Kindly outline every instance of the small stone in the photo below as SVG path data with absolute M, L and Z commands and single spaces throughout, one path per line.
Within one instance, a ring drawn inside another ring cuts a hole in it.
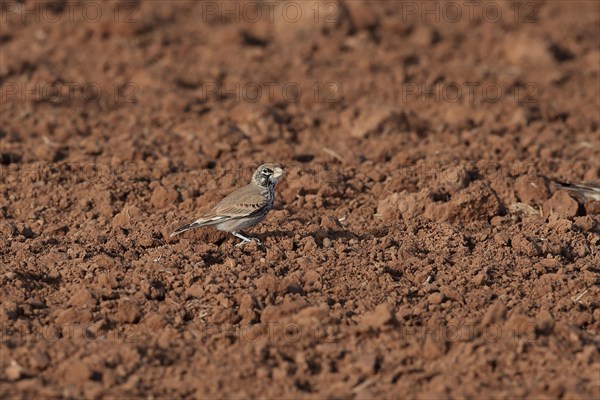
M 4 374 L 7 380 L 11 381 L 15 381 L 19 380 L 22 376 L 23 372 L 23 368 L 14 360 L 12 360 L 10 365 L 4 370 Z
M 137 322 L 140 318 L 141 314 L 140 307 L 133 301 L 128 299 L 124 299 L 119 301 L 117 311 L 115 317 L 118 322 L 127 323 L 133 323 Z
M 432 294 L 428 296 L 428 302 L 431 304 L 441 304 L 444 300 L 444 296 L 442 293 L 436 292 L 437 293 L 432 293 Z
M 592 215 L 599 216 L 600 214 L 600 201 L 597 201 L 592 199 L 588 199 L 585 203 L 584 207 L 587 215 Z
M 205 294 L 205 285 L 202 283 L 196 283 L 191 286 L 187 288 L 185 292 L 186 298 L 202 298 Z
M 29 362 L 32 367 L 38 370 L 43 370 L 47 368 L 50 363 L 50 359 L 47 353 L 42 351 L 37 351 L 30 356 Z
M 499 233 L 494 236 L 494 242 L 499 245 L 504 246 L 508 245 L 510 243 L 511 239 L 511 238 L 508 234 L 503 232 L 504 233 Z
M 498 323 L 504 320 L 507 310 L 505 304 L 500 300 L 496 300 L 487 310 L 481 322 L 481 326 L 487 326 L 494 323 Z
M 442 356 L 446 353 L 447 349 L 447 344 L 444 335 L 434 335 L 432 336 L 428 335 L 425 340 L 423 347 L 423 356 L 427 359 L 431 360 L 436 359 Z
M 305 273 L 304 278 L 307 284 L 312 284 L 321 280 L 321 277 L 319 273 L 314 270 L 310 270 Z
M 558 215 L 561 218 L 571 219 L 576 216 L 578 211 L 579 205 L 577 201 L 569 195 L 569 193 L 565 191 L 559 190 L 548 200 L 544 203 L 542 208 L 544 217 L 547 218 L 551 215 L 554 214 Z
M 560 265 L 560 263 L 557 259 L 551 258 L 547 258 L 542 260 L 539 262 L 540 267 L 544 269 L 543 272 L 546 273 L 551 272 L 555 272 L 559 269 Z
M 359 353 L 353 365 L 360 374 L 370 374 L 374 373 L 376 368 L 377 362 L 377 355 L 370 353 Z
M 325 304 L 318 306 L 312 306 L 305 308 L 298 312 L 296 320 L 303 325 L 308 325 L 313 322 L 319 322 L 324 320 L 329 314 L 329 307 Z
M 507 218 L 504 216 L 495 216 L 491 218 L 490 223 L 493 226 L 500 226 L 507 222 Z
M 542 252 L 539 246 L 535 243 L 529 240 L 522 234 L 518 234 L 513 237 L 511 242 L 512 248 L 519 253 L 526 255 L 530 257 L 539 256 Z
M 329 238 L 329 231 L 324 229 L 320 229 L 315 233 L 314 237 L 316 240 L 322 242 L 324 239 Z
M 369 6 L 368 2 L 361 0 L 352 0 L 344 3 L 347 7 L 351 22 L 353 26 L 357 30 L 361 30 L 376 26 L 378 22 L 376 16 Z
M 129 210 L 125 209 L 113 217 L 113 219 L 112 224 L 114 229 L 121 228 L 126 229 L 130 229 L 131 227 L 131 222 L 130 218 Z
M 456 223 L 463 223 L 466 221 L 488 221 L 495 216 L 499 215 L 503 209 L 503 205 L 494 190 L 488 185 L 480 181 L 474 181 L 466 188 L 461 190 L 452 197 L 449 202 L 444 204 L 445 207 L 441 218 L 445 221 Z
M 297 314 L 299 311 L 308 306 L 308 303 L 302 299 L 287 302 L 277 305 L 270 304 L 265 307 L 260 317 L 261 322 L 267 323 L 272 322 L 279 321 L 283 318 L 290 315 Z
M 22 234 L 25 238 L 30 239 L 34 237 L 35 237 L 35 233 L 28 227 L 24 227 L 21 232 L 21 236 Z
M 277 381 L 281 381 L 287 378 L 288 373 L 287 372 L 287 371 L 284 367 L 280 366 L 281 367 L 276 367 L 272 370 L 272 374 L 273 380 Z
M 168 349 L 170 346 L 175 340 L 177 336 L 177 331 L 170 327 L 166 327 L 163 331 L 159 338 L 157 343 L 160 348 L 164 349 Z
M 297 294 L 301 294 L 304 292 L 302 286 L 299 284 L 295 282 L 290 282 L 286 287 L 286 293 Z
M 231 300 L 223 293 L 219 293 L 216 297 L 222 307 L 227 308 L 233 307 L 232 306 L 233 304 Z
M 258 315 L 255 309 L 256 305 L 253 296 L 249 294 L 245 294 L 242 298 L 240 304 L 238 312 L 242 317 L 241 325 L 246 325 L 250 324 L 258 319 Z
M 66 360 L 63 365 L 62 374 L 65 383 L 79 386 L 82 385 L 91 378 L 92 372 L 86 364 L 80 360 Z
M 548 310 L 542 310 L 539 314 L 536 320 L 536 331 L 541 334 L 546 335 L 551 334 L 554 324 L 554 318 Z
M 173 204 L 177 199 L 179 195 L 178 195 L 177 191 L 172 188 L 167 188 L 159 184 L 154 190 L 151 197 L 151 202 L 153 206 L 157 209 L 161 209 Z
M 535 339 L 536 335 L 536 321 L 530 318 L 525 315 L 519 314 L 513 314 L 507 322 L 506 321 L 505 327 L 510 334 L 514 337 L 522 337 L 530 339 Z
M 472 280 L 476 285 L 480 285 L 488 283 L 489 278 L 490 280 L 489 271 L 487 267 L 486 267 L 475 276 Z
M 38 298 L 34 298 L 36 297 L 32 298 L 27 302 L 33 308 L 41 309 L 46 308 L 46 305 L 44 301 Z
M 464 303 L 464 299 L 462 295 L 452 288 L 448 286 L 442 286 L 441 288 L 440 286 L 440 291 L 444 296 L 445 297 L 451 300 L 456 301 L 463 303 Z
M 326 230 L 331 231 L 341 230 L 344 228 L 343 227 L 337 218 L 333 216 L 329 215 L 330 216 L 325 216 L 321 218 L 320 225 L 320 227 Z
M 541 205 L 550 197 L 550 193 L 547 181 L 543 177 L 533 176 L 520 176 L 515 183 L 515 191 L 521 202 L 531 205 Z
M 19 308 L 17 303 L 13 301 L 7 301 L 0 305 L 0 321 L 7 320 L 12 320 L 16 319 L 19 313 Z
M 109 273 L 105 272 L 98 275 L 98 283 L 102 286 L 109 289 L 113 289 L 117 287 L 118 285 L 117 281 L 113 275 Z
M 93 295 L 91 291 L 84 287 L 74 294 L 70 299 L 68 303 L 69 305 L 78 306 L 92 306 L 96 305 L 96 300 Z
M 474 277 L 472 281 L 477 285 L 482 285 L 486 280 L 486 274 L 482 273 L 479 273 Z
M 597 223 L 595 219 L 591 216 L 589 215 L 585 215 L 587 216 L 579 217 L 575 218 L 574 225 L 584 232 L 588 232 L 594 230 L 597 225 Z
M 452 166 L 446 169 L 440 173 L 439 178 L 440 182 L 439 183 L 442 189 L 446 192 L 452 195 L 461 190 L 466 188 L 471 181 L 471 177 L 469 172 L 467 168 L 463 165 L 459 165 L 457 166 Z
M 581 327 L 583 327 L 593 322 L 593 317 L 591 313 L 587 312 L 578 312 L 573 315 L 572 319 L 572 323 L 576 326 Z
M 277 291 L 278 285 L 278 280 L 276 276 L 272 274 L 265 274 L 259 278 L 256 282 L 256 287 L 260 294 L 264 294 L 273 293 Z
M 84 398 L 93 400 L 97 400 L 101 399 L 103 394 L 104 390 L 103 384 L 94 380 L 90 380 L 84 385 L 83 396 Z
M 60 326 L 66 326 L 73 323 L 86 323 L 92 321 L 92 314 L 90 308 L 70 307 L 58 313 L 56 320 L 56 324 Z
M 387 303 L 383 303 L 378 305 L 374 310 L 365 314 L 359 324 L 360 328 L 366 330 L 372 329 L 377 330 L 382 328 L 387 325 L 396 325 L 397 321 L 394 313 L 391 306 Z
M 167 323 L 163 317 L 159 314 L 157 313 L 153 313 L 147 316 L 146 316 L 143 322 L 151 331 L 157 331 L 163 328 L 167 325 Z

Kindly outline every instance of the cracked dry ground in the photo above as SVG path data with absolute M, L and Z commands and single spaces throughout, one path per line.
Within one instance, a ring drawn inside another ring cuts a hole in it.
M 499 3 L 505 16 L 495 23 L 479 18 L 452 23 L 404 15 L 398 2 L 333 2 L 333 20 L 235 22 L 204 16 L 201 2 L 140 1 L 134 22 L 70 20 L 21 22 L 18 14 L 3 20 L 0 35 L 0 81 L 2 86 L 0 207 L 1 306 L 0 381 L 2 398 L 83 397 L 266 398 L 600 398 L 599 203 L 558 189 L 553 183 L 599 180 L 599 9 L 597 2 L 536 2 L 536 20 L 529 24 L 512 18 L 512 3 Z M 169 233 L 248 180 L 253 167 L 269 160 L 286 166 L 287 176 L 278 186 L 275 210 L 253 231 L 266 246 L 235 248 L 233 238 L 209 229 L 193 231 L 169 241 Z M 472 99 L 414 95 L 415 87 L 464 87 L 468 81 L 500 88 L 500 96 L 488 102 L 477 89 Z M 265 90 L 254 103 L 235 87 L 276 81 L 272 97 Z M 69 95 L 68 82 L 101 89 L 93 101 L 77 88 Z M 39 88 L 58 82 L 63 91 L 48 99 Z M 302 89 L 293 99 L 278 89 L 288 82 Z M 230 90 L 208 95 L 206 87 L 217 82 Z

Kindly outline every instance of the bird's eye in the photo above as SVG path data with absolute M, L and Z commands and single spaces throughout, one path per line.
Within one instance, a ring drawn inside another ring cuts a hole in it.
M 267 168 L 265 168 L 264 170 L 263 168 L 262 174 L 265 175 L 272 175 L 273 171 Z

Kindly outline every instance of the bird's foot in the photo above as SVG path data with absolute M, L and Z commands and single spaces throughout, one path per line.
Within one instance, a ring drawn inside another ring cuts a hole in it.
M 247 237 L 242 235 L 237 232 L 232 232 L 233 235 L 243 240 L 239 243 L 235 245 L 235 247 L 239 247 L 244 245 L 245 244 L 250 242 L 253 241 L 257 242 L 257 245 L 260 246 L 262 245 L 261 241 L 257 238 L 251 237 Z
M 235 247 L 240 247 L 247 243 L 252 242 L 256 242 L 258 246 L 262 246 L 262 242 L 259 239 L 255 238 L 251 237 L 253 238 L 247 238 L 242 240 L 242 241 L 235 245 Z

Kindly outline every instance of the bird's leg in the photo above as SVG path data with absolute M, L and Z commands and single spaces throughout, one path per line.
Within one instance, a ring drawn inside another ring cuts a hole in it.
M 260 240 L 256 238 L 243 236 L 243 235 L 237 232 L 230 232 L 236 237 L 242 239 L 242 242 L 236 244 L 236 248 L 237 247 L 241 246 L 251 241 L 256 241 L 259 245 L 261 244 Z

